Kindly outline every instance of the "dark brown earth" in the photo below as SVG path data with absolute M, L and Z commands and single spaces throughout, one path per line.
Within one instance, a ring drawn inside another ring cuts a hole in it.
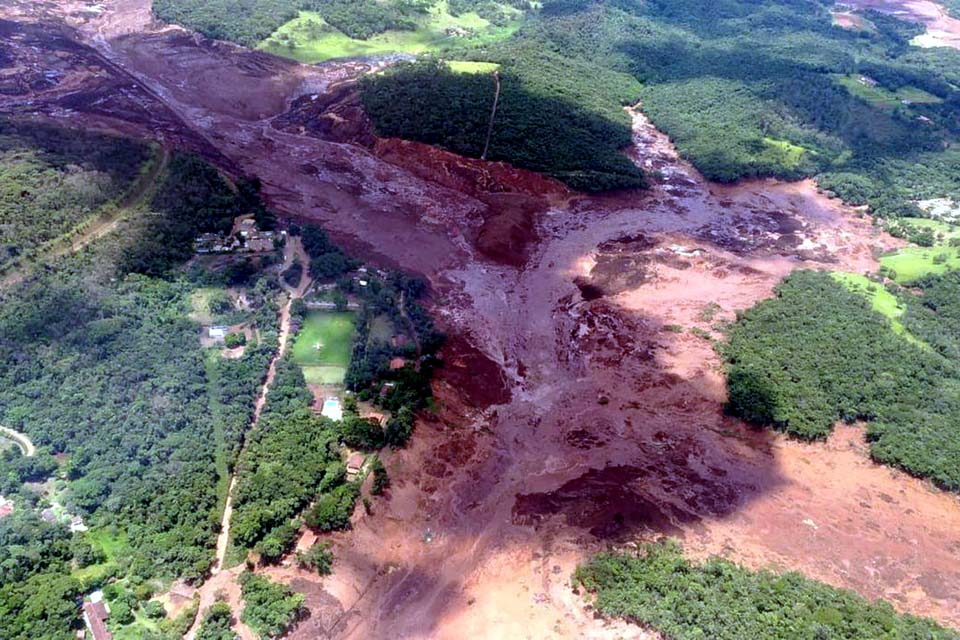
M 724 417 L 725 381 L 711 342 L 689 331 L 720 337 L 714 326 L 769 295 L 777 281 L 796 268 L 874 271 L 876 251 L 898 242 L 877 232 L 869 220 L 818 193 L 811 182 L 754 181 L 725 187 L 708 183 L 678 157 L 669 141 L 636 112 L 633 160 L 663 176 L 650 191 L 589 197 L 504 165 L 467 160 L 416 144 L 376 139 L 357 107 L 351 81 L 372 66 L 352 63 L 306 68 L 152 23 L 147 0 L 33 2 L 10 0 L 0 8 L 3 20 L 3 82 L 17 91 L 0 94 L 0 111 L 141 135 L 202 152 L 228 171 L 260 176 L 268 202 L 282 215 L 320 222 L 338 241 L 365 258 L 426 275 L 432 284 L 433 313 L 451 337 L 436 386 L 437 411 L 420 422 L 411 447 L 384 455 L 393 483 L 388 496 L 373 501 L 371 515 L 358 508 L 352 531 L 331 537 L 337 558 L 334 575 L 323 580 L 284 566 L 264 570 L 307 594 L 310 617 L 290 634 L 292 638 L 588 638 L 643 637 L 637 628 L 595 620 L 569 588 L 570 571 L 590 552 L 634 539 L 674 534 L 695 555 L 722 554 L 749 566 L 791 569 L 960 628 L 960 506 L 956 497 L 869 461 L 861 427 L 841 426 L 827 444 L 800 444 Z M 46 82 L 47 65 L 63 74 Z

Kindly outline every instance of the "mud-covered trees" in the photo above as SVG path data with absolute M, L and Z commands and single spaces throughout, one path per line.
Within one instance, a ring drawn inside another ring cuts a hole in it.
M 957 640 L 960 635 L 929 620 L 899 614 L 886 602 L 871 603 L 850 591 L 837 589 L 793 573 L 752 572 L 718 557 L 698 565 L 686 559 L 674 543 L 647 545 L 636 555 L 603 553 L 576 569 L 575 580 L 596 596 L 595 606 L 603 616 L 624 618 L 653 629 L 670 638 L 678 640 L 741 640 L 748 637 L 763 640 L 779 640 L 788 638 L 854 640 L 869 638 L 907 638 L 933 640 Z
M 313 570 L 320 576 L 328 575 L 332 572 L 332 568 L 334 557 L 330 549 L 329 543 L 316 543 L 308 551 L 297 554 L 297 564 L 302 568 Z

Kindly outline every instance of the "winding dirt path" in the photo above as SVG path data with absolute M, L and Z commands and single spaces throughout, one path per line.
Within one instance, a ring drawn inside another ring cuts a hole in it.
M 22 433 L 6 427 L 0 426 L 0 436 L 7 438 L 15 443 L 25 457 L 33 457 L 36 453 L 36 448 L 28 436 Z
M 243 606 L 239 586 L 235 580 L 244 569 L 244 564 L 225 570 L 225 563 L 230 540 L 230 529 L 233 510 L 233 497 L 237 482 L 236 470 L 230 481 L 220 525 L 220 532 L 217 539 L 215 560 L 210 579 L 203 584 L 199 590 L 200 604 L 193 624 L 185 636 L 185 640 L 193 640 L 199 628 L 205 613 L 216 600 L 218 594 L 224 594 L 235 615 L 234 631 L 244 640 L 254 640 L 258 637 L 238 618 Z M 287 299 L 281 308 L 277 349 L 270 363 L 254 407 L 252 419 L 247 431 L 251 431 L 257 427 L 271 387 L 276 374 L 277 364 L 286 352 L 291 333 L 290 310 L 294 300 L 303 297 L 310 286 L 309 261 L 299 238 L 288 237 L 285 245 L 283 266 L 284 270 L 295 261 L 299 262 L 303 269 L 300 282 L 296 288 L 288 289 Z
M 169 163 L 170 157 L 170 149 L 162 148 L 158 157 L 149 166 L 149 170 L 138 178 L 123 197 L 117 202 L 111 204 L 86 222 L 83 230 L 78 233 L 69 232 L 62 237 L 50 241 L 29 264 L 0 276 L 0 287 L 10 286 L 21 282 L 30 270 L 38 264 L 80 251 L 100 239 L 114 232 L 122 221 L 128 217 L 142 212 L 156 191 L 158 177 L 162 175 Z

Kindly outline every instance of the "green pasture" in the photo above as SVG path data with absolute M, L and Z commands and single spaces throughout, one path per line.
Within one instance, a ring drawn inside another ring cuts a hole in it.
M 908 341 L 919 346 L 928 346 L 924 342 L 909 333 L 899 319 L 906 311 L 905 307 L 896 296 L 885 288 L 882 284 L 875 282 L 860 274 L 841 272 L 834 272 L 830 275 L 838 282 L 842 284 L 850 291 L 866 298 L 870 301 L 872 308 L 889 319 L 893 331 Z
M 938 238 L 934 247 L 907 246 L 880 258 L 881 266 L 894 271 L 896 282 L 903 284 L 908 284 L 930 274 L 941 274 L 954 270 L 960 269 L 960 247 L 948 246 L 951 239 L 960 238 L 960 228 L 943 222 L 929 219 L 912 219 L 903 221 L 913 227 L 933 229 Z
M 398 53 L 413 54 L 431 53 L 448 46 L 493 42 L 509 38 L 519 27 L 522 14 L 518 11 L 516 20 L 502 27 L 496 26 L 472 12 L 454 16 L 449 13 L 447 1 L 443 0 L 431 8 L 415 30 L 391 30 L 363 40 L 350 37 L 329 24 L 316 12 L 302 11 L 297 18 L 283 25 L 257 46 L 260 50 L 307 63 L 315 63 L 333 59 L 383 55 Z
M 915 104 L 931 104 L 943 102 L 940 98 L 916 87 L 910 86 L 901 87 L 895 93 L 879 85 L 873 86 L 861 82 L 859 74 L 837 76 L 837 82 L 845 87 L 853 95 L 859 97 L 874 106 L 885 108 L 893 108 L 901 105 L 905 101 Z

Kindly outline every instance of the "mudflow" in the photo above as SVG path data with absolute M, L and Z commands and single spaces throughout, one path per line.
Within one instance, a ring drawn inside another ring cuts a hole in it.
M 860 214 L 818 194 L 812 182 L 755 181 L 721 187 L 704 181 L 637 109 L 631 157 L 656 177 L 652 190 L 587 197 L 510 166 L 469 160 L 414 143 L 376 139 L 357 102 L 353 81 L 373 68 L 364 62 L 303 66 L 153 23 L 147 0 L 67 1 L 8 0 L 0 9 L 0 112 L 150 137 L 201 153 L 228 171 L 260 176 L 270 205 L 286 217 L 318 221 L 341 243 L 368 259 L 423 274 L 432 282 L 432 310 L 450 337 L 436 388 L 439 411 L 422 419 L 410 448 L 384 456 L 394 482 L 387 498 L 374 501 L 371 515 L 358 508 L 352 531 L 335 535 L 335 575 L 321 579 L 292 568 L 259 569 L 305 593 L 310 613 L 291 638 L 579 638 L 646 637 L 638 628 L 596 620 L 568 583 L 576 563 L 597 550 L 669 534 L 697 556 L 721 554 L 750 566 L 791 569 L 960 628 L 960 506 L 956 497 L 869 460 L 862 427 L 841 426 L 826 444 L 801 444 L 723 416 L 724 378 L 707 334 L 719 337 L 714 326 L 771 294 L 776 282 L 797 268 L 874 272 L 877 252 L 896 245 Z

